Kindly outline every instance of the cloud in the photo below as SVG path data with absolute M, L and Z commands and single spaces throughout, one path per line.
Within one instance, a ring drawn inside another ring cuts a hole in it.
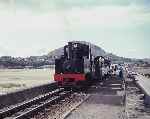
M 12 52 L 7 48 L 3 47 L 5 46 L 0 46 L 0 56 L 8 55 L 10 55 L 8 54 Z
M 138 52 L 141 51 L 146 57 L 145 51 L 150 49 L 146 46 L 144 46 L 148 43 L 144 41 L 149 38 L 149 36 L 150 14 L 149 2 L 146 0 L 140 1 L 142 0 L 77 0 L 16 0 L 2 0 L 0 6 L 0 39 L 3 44 L 0 46 L 8 46 L 5 49 L 6 52 L 0 54 L 5 54 L 19 56 L 17 55 L 25 56 L 34 55 L 38 55 L 64 45 L 67 41 L 72 40 L 87 40 L 104 47 L 108 51 L 113 52 L 120 55 L 122 53 L 127 56 L 130 55 L 131 49 L 136 49 L 135 54 L 131 54 L 131 56 L 138 56 Z M 118 43 L 122 42 L 124 45 L 120 47 Z M 127 43 L 132 42 L 131 45 Z
M 86 8 L 83 9 L 79 8 L 72 8 L 72 10 L 69 10 L 65 12 L 64 16 L 65 16 L 67 21 L 70 26 L 70 29 L 80 29 L 95 28 L 99 28 L 103 29 L 107 28 L 111 28 L 111 30 L 115 29 L 116 28 L 120 28 L 122 29 L 130 27 L 136 27 L 142 25 L 149 25 L 150 23 L 150 13 L 144 11 L 146 10 L 142 7 L 137 7 L 130 5 L 132 6 L 104 6 L 102 7 L 98 6 L 90 9 Z
M 150 5 L 150 1 L 148 0 L 42 0 L 44 1 L 40 0 L 1 0 L 0 3 L 0 8 L 7 8 L 10 13 L 10 9 L 23 10 L 27 10 L 31 11 L 35 13 L 43 13 L 48 12 L 52 10 L 56 10 L 71 9 L 75 7 L 84 8 L 89 8 L 99 6 L 128 6 L 132 4 L 133 5 L 145 6 L 149 6 Z

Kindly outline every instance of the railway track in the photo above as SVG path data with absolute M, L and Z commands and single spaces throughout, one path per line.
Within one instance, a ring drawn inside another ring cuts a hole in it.
M 21 119 L 26 118 L 24 119 L 28 118 L 28 117 L 33 115 L 42 109 L 51 104 L 53 104 L 61 100 L 62 99 L 63 99 L 71 93 L 71 91 L 66 91 L 62 88 L 58 89 L 54 89 L 56 90 L 50 92 L 43 95 L 41 95 L 30 100 L 24 102 L 17 105 L 16 105 L 0 110 L 0 119 L 9 119 L 7 118 L 16 119 Z

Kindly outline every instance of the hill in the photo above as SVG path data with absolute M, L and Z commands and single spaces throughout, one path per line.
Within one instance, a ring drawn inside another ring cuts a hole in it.
M 109 57 L 112 61 L 116 63 L 121 62 L 131 62 L 132 60 L 131 59 L 117 56 L 111 53 L 107 53 L 105 50 L 100 47 L 89 42 L 83 41 L 74 41 L 72 42 L 76 42 L 90 45 L 92 54 L 94 56 L 104 56 Z M 50 52 L 49 52 L 47 56 L 53 58 L 59 57 L 64 54 L 62 53 L 64 52 L 63 49 L 63 47 L 56 49 Z
M 19 57 L 5 56 L 1 56 L 0 59 L 0 69 L 7 68 L 36 68 L 49 67 L 53 65 L 54 65 L 55 59 L 56 58 L 61 56 L 62 54 L 63 56 L 63 47 L 61 47 L 59 48 L 54 50 L 50 52 L 46 55 L 40 56 L 32 56 L 24 58 Z M 73 42 L 77 42 L 90 45 L 93 57 L 94 56 L 102 56 L 109 57 L 111 59 L 112 63 L 121 63 L 126 62 L 131 63 L 135 63 L 139 66 L 149 66 L 150 64 L 150 59 L 132 59 L 128 58 L 120 57 L 111 53 L 109 53 L 104 50 L 100 47 L 96 45 L 92 44 L 88 42 L 82 41 L 75 41 Z
M 91 49 L 93 55 L 96 56 L 100 55 L 105 56 L 106 52 L 101 48 L 95 45 L 88 42 L 82 41 L 73 41 L 75 42 L 85 44 L 90 45 Z M 59 57 L 64 54 L 62 53 L 64 52 L 63 49 L 63 47 L 56 49 L 52 51 L 49 53 L 48 52 L 48 56 L 53 57 Z

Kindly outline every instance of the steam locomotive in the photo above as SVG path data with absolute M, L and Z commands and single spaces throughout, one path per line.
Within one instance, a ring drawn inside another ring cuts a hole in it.
M 54 79 L 58 84 L 59 86 L 66 87 L 72 87 L 79 88 L 83 86 L 85 86 L 96 80 L 101 79 L 102 79 L 102 71 L 100 70 L 102 66 L 102 62 L 105 62 L 99 59 L 103 59 L 100 57 L 96 57 L 94 60 L 91 53 L 91 49 L 89 45 L 84 44 L 77 42 L 68 42 L 68 45 L 64 46 L 64 54 L 59 58 L 55 59 L 55 70 Z

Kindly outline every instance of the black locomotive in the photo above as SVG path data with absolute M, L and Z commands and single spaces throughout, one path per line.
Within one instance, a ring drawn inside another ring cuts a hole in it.
M 94 80 L 102 79 L 102 72 L 101 70 L 102 64 L 104 61 L 105 60 L 100 60 L 100 57 L 93 58 L 91 53 L 91 49 L 89 45 L 84 44 L 77 42 L 68 42 L 68 45 L 64 46 L 64 53 L 60 58 L 56 59 L 55 60 L 55 69 L 54 80 L 57 81 L 59 86 L 68 87 L 79 87 L 87 85 L 90 83 L 96 81 Z

